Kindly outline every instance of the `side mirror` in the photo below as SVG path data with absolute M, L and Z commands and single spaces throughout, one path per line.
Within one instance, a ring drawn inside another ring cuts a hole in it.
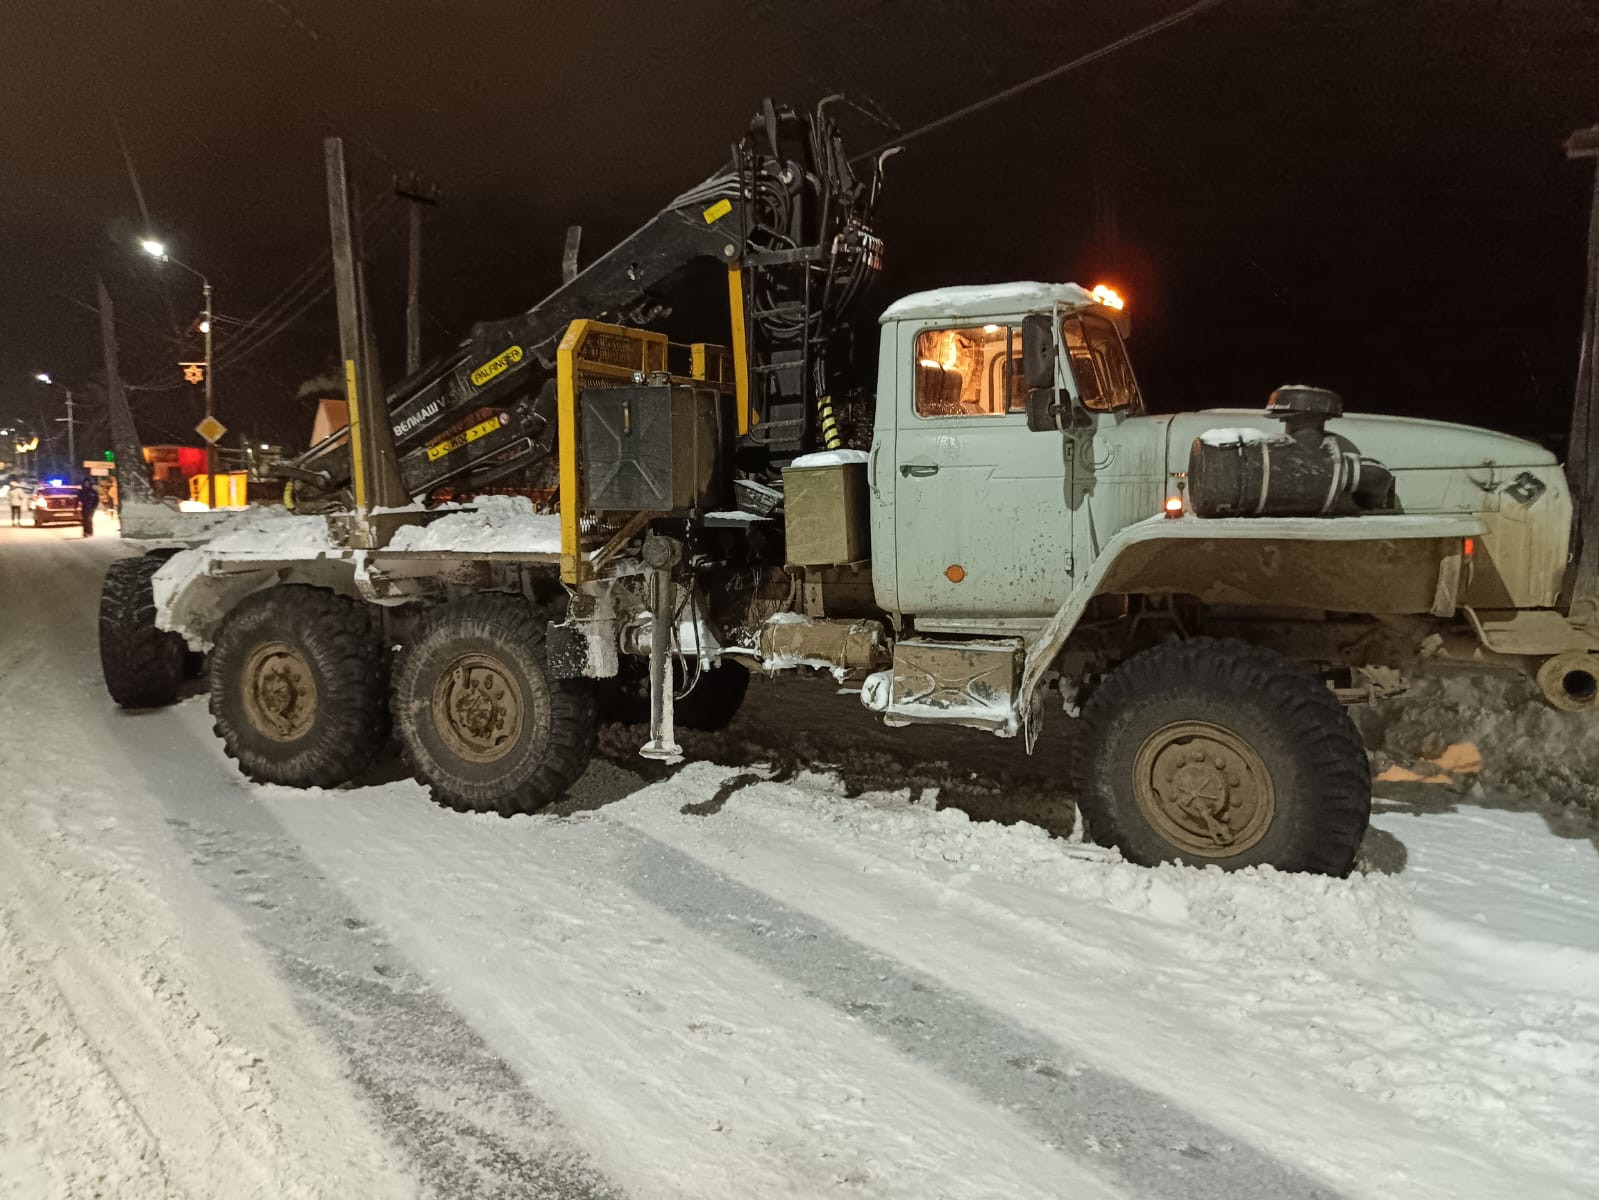
M 1023 319 L 1023 368 L 1025 378 L 1030 389 L 1046 389 L 1053 391 L 1055 387 L 1056 348 L 1053 317 L 1045 314 L 1031 314 Z
M 1029 391 L 1026 401 L 1026 416 L 1028 429 L 1032 432 L 1045 432 L 1058 431 L 1060 427 L 1059 420 L 1060 406 L 1055 389 L 1035 388 Z

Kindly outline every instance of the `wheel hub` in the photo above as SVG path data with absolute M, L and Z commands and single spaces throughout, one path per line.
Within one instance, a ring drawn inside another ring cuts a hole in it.
M 256 647 L 247 659 L 243 673 L 245 710 L 252 724 L 265 735 L 277 741 L 294 741 L 304 736 L 315 722 L 317 707 L 317 689 L 314 675 L 309 664 L 297 648 L 287 642 L 271 641 Z
M 1264 836 L 1276 809 L 1272 781 L 1259 754 L 1245 740 L 1229 730 L 1205 722 L 1187 721 L 1166 726 L 1147 737 L 1135 760 L 1135 795 L 1140 808 L 1162 836 L 1187 853 L 1203 857 L 1230 857 L 1251 848 Z
M 521 689 L 512 673 L 498 660 L 485 654 L 469 654 L 455 660 L 440 676 L 433 695 L 435 725 L 452 752 L 474 762 L 491 762 L 501 757 L 520 741 L 526 709 Z

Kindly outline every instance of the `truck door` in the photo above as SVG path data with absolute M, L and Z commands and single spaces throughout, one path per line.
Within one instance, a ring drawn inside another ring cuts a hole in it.
M 1093 311 L 1065 315 L 1061 325 L 1061 343 L 1077 403 L 1088 421 L 1074 430 L 1072 505 L 1076 517 L 1074 550 L 1078 562 L 1086 566 L 1097 558 L 1104 543 L 1123 527 L 1159 513 L 1165 497 L 1165 419 L 1147 416 L 1122 340 L 1111 321 Z
M 1026 424 L 1020 321 L 972 325 L 902 322 L 898 334 L 897 430 L 893 452 L 895 563 L 898 610 L 911 615 L 942 618 L 1050 615 L 1069 591 L 1072 573 L 1072 515 L 1068 506 L 1068 439 L 1029 433 Z

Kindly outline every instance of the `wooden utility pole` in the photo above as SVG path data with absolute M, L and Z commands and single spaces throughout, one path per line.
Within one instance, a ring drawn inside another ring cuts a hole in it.
M 355 548 L 381 547 L 405 515 L 373 511 L 405 508 L 411 502 L 401 476 L 372 337 L 358 230 L 352 223 L 351 189 L 341 137 L 325 138 L 325 160 L 336 299 L 349 421 L 350 454 L 355 513 L 333 527 L 334 536 Z
M 1599 366 L 1595 366 L 1599 343 L 1599 125 L 1572 134 L 1565 146 L 1568 158 L 1593 160 L 1594 179 L 1589 228 L 1585 306 L 1577 382 L 1567 453 L 1567 474 L 1574 502 L 1574 558 L 1569 584 L 1572 618 L 1581 623 L 1599 627 Z
M 420 328 L 421 228 L 423 206 L 436 206 L 441 198 L 437 189 L 423 184 L 414 173 L 403 180 L 395 179 L 395 194 L 410 202 L 409 227 L 406 362 L 406 375 L 412 375 L 421 366 Z

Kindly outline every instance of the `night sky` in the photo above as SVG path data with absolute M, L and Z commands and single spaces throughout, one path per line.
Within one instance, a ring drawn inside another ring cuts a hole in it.
M 416 171 L 443 190 L 445 203 L 427 214 L 424 352 L 446 348 L 473 322 L 522 310 L 557 284 L 564 226 L 582 222 L 588 258 L 718 166 L 765 94 L 799 107 L 837 90 L 853 99 L 840 121 L 860 151 L 1182 8 L 1182 0 L 971 0 L 538 4 L 496 0 L 4 0 L 0 39 L 0 423 L 59 416 L 60 396 L 31 379 L 45 369 L 89 401 L 80 452 L 106 443 L 93 286 L 101 273 L 117 301 L 124 370 L 145 441 L 182 440 L 201 412 L 201 389 L 177 382 L 176 361 L 199 357 L 197 282 L 133 249 L 138 234 L 153 231 L 216 285 L 218 414 L 236 433 L 304 445 L 311 417 L 299 385 L 332 365 L 337 341 L 323 274 L 284 296 L 327 251 L 320 138 L 343 133 L 370 216 L 371 279 L 391 378 L 403 349 L 403 203 L 388 197 L 394 176 Z M 1560 144 L 1573 129 L 1599 122 L 1599 6 L 1586 0 L 1234 0 L 1118 55 L 916 142 L 890 164 L 879 224 L 888 264 L 871 309 L 918 287 L 1017 278 L 1114 282 L 1131 300 L 1134 360 L 1153 409 L 1256 404 L 1288 380 L 1333 386 L 1352 408 L 1462 419 L 1554 442 L 1567 423 L 1578 350 L 1591 165 L 1566 162 Z

